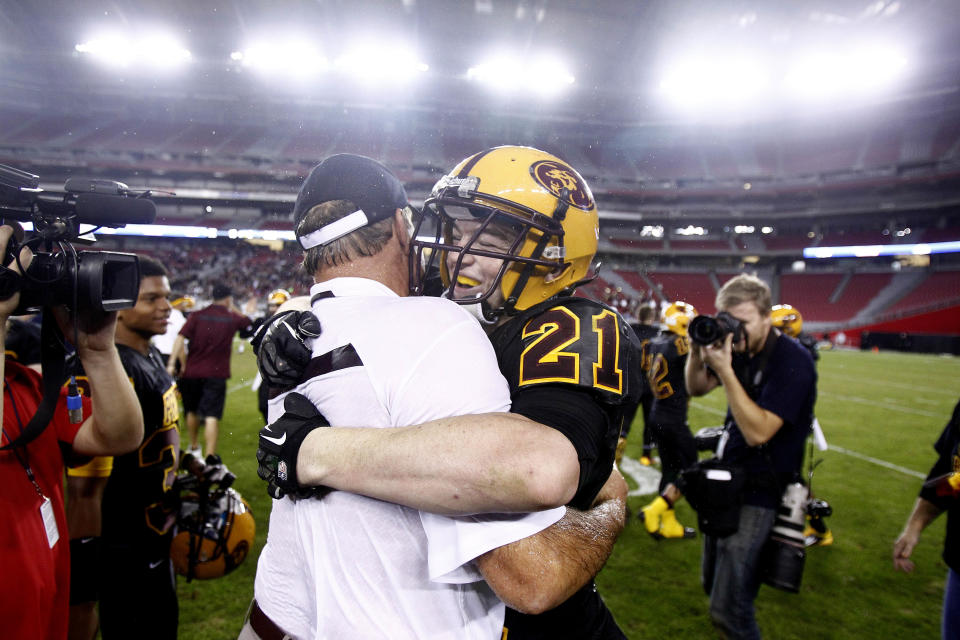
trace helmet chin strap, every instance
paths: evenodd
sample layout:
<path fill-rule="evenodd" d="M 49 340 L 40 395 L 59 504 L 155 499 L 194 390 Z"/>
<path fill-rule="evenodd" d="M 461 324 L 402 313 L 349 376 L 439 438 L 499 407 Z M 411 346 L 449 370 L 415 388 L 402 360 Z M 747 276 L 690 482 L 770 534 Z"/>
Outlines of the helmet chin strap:
<path fill-rule="evenodd" d="M 470 313 L 474 317 L 475 317 L 482 326 L 493 326 L 497 321 L 497 316 L 493 312 L 486 300 L 478 302 L 465 304 L 461 303 L 460 306 Z M 446 292 L 443 297 L 448 297 Z M 481 294 L 477 294 L 478 299 Z"/>

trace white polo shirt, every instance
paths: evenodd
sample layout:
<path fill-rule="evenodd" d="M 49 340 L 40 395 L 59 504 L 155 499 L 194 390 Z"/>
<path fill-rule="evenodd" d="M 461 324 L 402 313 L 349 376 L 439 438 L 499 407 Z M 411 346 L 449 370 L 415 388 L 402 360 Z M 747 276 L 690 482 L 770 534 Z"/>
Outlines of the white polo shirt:
<path fill-rule="evenodd" d="M 483 580 L 472 560 L 487 551 L 538 532 L 563 517 L 564 507 L 537 513 L 445 517 L 336 490 L 319 499 L 294 501 L 288 498 L 273 502 L 267 542 L 259 558 L 254 594 L 262 610 L 288 633 L 299 639 L 500 639 L 505 607 Z M 314 358 L 351 345 L 362 363 L 314 377 L 298 387 L 333 425 L 389 427 L 411 425 L 454 415 L 509 411 L 509 390 L 499 371 L 492 347 L 476 320 L 457 305 L 440 298 L 400 297 L 377 281 L 358 278 L 339 278 L 312 286 L 311 296 L 331 291 L 335 297 L 316 300 L 313 307 L 323 330 L 312 346 Z M 271 401 L 270 418 L 275 420 L 282 411 L 282 396 Z"/>

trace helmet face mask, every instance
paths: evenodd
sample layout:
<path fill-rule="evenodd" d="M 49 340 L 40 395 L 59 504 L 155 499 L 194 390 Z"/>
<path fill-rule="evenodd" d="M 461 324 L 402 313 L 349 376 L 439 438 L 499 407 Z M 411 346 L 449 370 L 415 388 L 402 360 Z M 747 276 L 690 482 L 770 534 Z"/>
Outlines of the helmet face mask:
<path fill-rule="evenodd" d="M 443 284 L 443 296 L 461 304 L 482 304 L 485 317 L 490 320 L 522 310 L 574 286 L 586 275 L 596 250 L 598 231 L 598 218 L 592 196 L 579 174 L 553 156 L 529 147 L 499 147 L 471 156 L 439 181 L 426 201 L 411 247 L 411 292 L 419 296 L 423 291 L 423 274 L 438 271 Z M 478 282 L 478 268 L 471 266 L 478 259 L 500 260 L 495 277 L 488 262 L 484 273 L 491 274 Z M 427 219 L 434 223 L 433 237 L 427 240 L 419 233 Z"/>
<path fill-rule="evenodd" d="M 171 558 L 176 572 L 187 577 L 188 581 L 195 578 L 203 580 L 221 577 L 232 571 L 244 561 L 253 548 L 255 531 L 255 523 L 248 504 L 234 489 L 203 481 L 198 482 L 192 477 L 183 477 L 177 481 L 185 488 L 177 521 L 177 531 L 171 542 Z"/>

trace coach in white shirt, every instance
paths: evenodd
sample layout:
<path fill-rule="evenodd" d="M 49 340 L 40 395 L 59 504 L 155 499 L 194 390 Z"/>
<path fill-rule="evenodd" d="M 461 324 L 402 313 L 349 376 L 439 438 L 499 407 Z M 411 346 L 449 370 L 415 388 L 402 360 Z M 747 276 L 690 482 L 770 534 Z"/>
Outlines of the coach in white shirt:
<path fill-rule="evenodd" d="M 403 187 L 385 167 L 367 158 L 345 154 L 330 157 L 312 170 L 300 191 L 295 208 L 296 234 L 306 252 L 304 265 L 317 283 L 311 288 L 311 305 L 321 325 L 304 380 L 295 390 L 271 400 L 270 419 L 303 411 L 304 398 L 334 424 L 354 424 L 384 428 L 419 423 L 462 414 L 499 412 L 515 429 L 540 430 L 531 441 L 541 457 L 533 459 L 529 450 L 517 451 L 531 466 L 517 466 L 516 477 L 530 476 L 542 459 L 568 474 L 546 506 L 525 497 L 523 483 L 502 479 L 505 511 L 524 503 L 535 507 L 563 505 L 576 488 L 578 464 L 573 448 L 553 430 L 509 414 L 510 398 L 490 343 L 476 321 L 458 305 L 439 298 L 408 298 L 409 209 Z M 545 584 L 539 575 L 555 577 L 557 572 L 530 568 L 553 554 L 538 552 L 537 544 L 555 544 L 555 539 L 544 535 L 565 513 L 563 507 L 530 513 L 445 517 L 352 493 L 333 491 L 320 498 L 282 498 L 273 502 L 267 543 L 260 555 L 250 616 L 239 637 L 244 640 L 259 638 L 501 638 L 505 601 L 519 610 L 534 610 L 558 604 L 591 576 L 581 574 L 569 583 Z M 275 436 L 278 445 L 291 446 L 286 431 Z M 424 473 L 444 460 L 422 460 Z M 463 488 L 465 501 L 477 498 L 468 486 Z M 459 487 L 443 486 L 437 491 L 457 493 Z M 424 508 L 434 503 L 429 495 L 422 497 Z"/>

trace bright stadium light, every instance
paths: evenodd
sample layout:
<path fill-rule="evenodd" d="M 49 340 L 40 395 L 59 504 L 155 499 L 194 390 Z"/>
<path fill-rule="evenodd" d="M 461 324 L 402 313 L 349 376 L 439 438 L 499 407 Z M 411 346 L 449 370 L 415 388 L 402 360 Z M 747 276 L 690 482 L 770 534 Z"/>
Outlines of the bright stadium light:
<path fill-rule="evenodd" d="M 744 54 L 725 56 L 714 54 L 704 54 L 679 61 L 668 68 L 662 77 L 659 88 L 661 93 L 676 106 L 684 108 L 710 107 L 737 108 L 751 105 L 769 84 L 769 74 L 758 57 Z"/>
<path fill-rule="evenodd" d="M 278 38 L 269 43 L 255 43 L 243 50 L 231 53 L 232 60 L 261 73 L 281 75 L 291 77 L 309 77 L 326 71 L 329 66 L 328 59 L 309 42 L 296 39 L 287 40 Z"/>
<path fill-rule="evenodd" d="M 755 232 L 755 227 L 752 225 L 736 225 L 734 228 L 734 232 L 738 234 L 751 234 Z"/>
<path fill-rule="evenodd" d="M 491 57 L 469 69 L 467 73 L 467 78 L 482 84 L 498 92 L 504 93 L 520 91 L 546 97 L 556 96 L 575 82 L 575 78 L 566 66 L 558 59 L 547 56 L 531 59 L 513 54 L 502 53 Z"/>
<path fill-rule="evenodd" d="M 129 37 L 112 34 L 103 35 L 75 45 L 74 49 L 79 54 L 88 56 L 97 61 L 108 66 L 123 68 L 139 66 L 160 70 L 172 69 L 190 62 L 193 55 L 173 36 L 162 33 L 149 33 L 136 37 Z"/>
<path fill-rule="evenodd" d="M 356 80 L 363 82 L 401 82 L 408 81 L 428 71 L 429 67 L 412 48 L 397 45 L 384 38 L 383 44 L 376 42 L 365 42 L 351 48 L 335 59 L 334 66 L 338 71 Z"/>
<path fill-rule="evenodd" d="M 810 100 L 821 100 L 840 96 L 881 90 L 897 81 L 907 69 L 907 59 L 903 53 L 891 47 L 879 46 L 866 46 L 846 50 L 820 51 L 799 56 L 791 64 L 784 77 L 784 90 L 794 97 Z"/>

